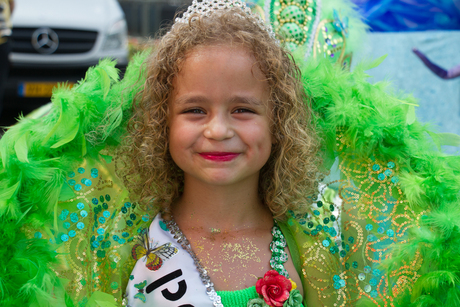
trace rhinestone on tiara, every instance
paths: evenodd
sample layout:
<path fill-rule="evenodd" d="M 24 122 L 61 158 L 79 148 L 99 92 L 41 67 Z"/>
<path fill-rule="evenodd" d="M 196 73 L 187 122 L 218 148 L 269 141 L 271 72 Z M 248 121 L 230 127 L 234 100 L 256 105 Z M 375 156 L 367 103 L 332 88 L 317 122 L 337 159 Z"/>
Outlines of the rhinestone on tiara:
<path fill-rule="evenodd" d="M 175 19 L 175 24 L 180 23 L 189 23 L 189 19 L 192 22 L 204 16 L 210 16 L 214 12 L 228 9 L 237 8 L 241 9 L 247 16 L 253 19 L 254 23 L 258 25 L 261 29 L 269 33 L 270 37 L 276 40 L 274 33 L 270 24 L 266 24 L 258 15 L 254 14 L 244 1 L 238 0 L 203 0 L 201 1 L 195 0 L 192 3 L 188 8 L 186 12 L 184 12 L 183 16 Z"/>

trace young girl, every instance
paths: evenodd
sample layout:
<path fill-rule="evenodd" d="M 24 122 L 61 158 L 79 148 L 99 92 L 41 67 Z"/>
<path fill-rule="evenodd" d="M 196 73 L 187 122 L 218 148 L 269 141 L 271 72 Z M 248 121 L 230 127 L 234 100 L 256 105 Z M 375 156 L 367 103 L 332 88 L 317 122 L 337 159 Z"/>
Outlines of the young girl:
<path fill-rule="evenodd" d="M 135 188 L 145 200 L 161 210 L 149 228 L 149 232 L 143 243 L 151 254 L 155 250 L 162 262 L 153 268 L 154 256 L 135 257 L 138 261 L 132 273 L 128 289 L 130 306 L 211 306 L 213 302 L 219 306 L 246 306 L 249 300 L 259 298 L 255 283 L 270 270 L 287 280 L 288 289 L 270 290 L 284 292 L 271 303 L 269 295 L 264 298 L 267 304 L 281 306 L 288 298 L 293 284 L 297 284 L 297 294 L 305 296 L 307 290 L 303 288 L 302 275 L 298 266 L 298 252 L 283 246 L 277 255 L 269 250 L 276 240 L 284 243 L 285 225 L 281 226 L 288 210 L 303 211 L 311 204 L 312 196 L 317 195 L 318 163 L 316 134 L 312 128 L 309 103 L 302 89 L 299 71 L 289 55 L 273 37 L 271 31 L 255 16 L 234 4 L 226 8 L 219 8 L 204 15 L 189 9 L 190 16 L 176 22 L 170 31 L 163 37 L 149 61 L 148 78 L 139 103 L 135 108 L 130 130 L 130 155 L 135 163 L 131 173 L 140 175 Z M 293 306 L 300 306 L 300 298 Z"/>

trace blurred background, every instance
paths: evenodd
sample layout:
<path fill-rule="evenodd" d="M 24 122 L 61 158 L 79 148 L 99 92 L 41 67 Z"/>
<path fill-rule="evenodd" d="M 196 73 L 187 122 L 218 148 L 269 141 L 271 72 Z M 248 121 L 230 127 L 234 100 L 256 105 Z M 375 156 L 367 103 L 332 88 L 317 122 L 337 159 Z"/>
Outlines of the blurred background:
<path fill-rule="evenodd" d="M 153 37 L 164 24 L 171 23 L 177 10 L 183 10 L 192 0 L 79 0 L 74 2 L 58 0 L 16 0 L 12 18 L 13 26 L 11 39 L 10 70 L 3 99 L 3 110 L 0 117 L 0 126 L 7 126 L 14 123 L 19 114 L 26 114 L 49 101 L 52 87 L 59 82 L 67 82 L 68 87 L 83 78 L 87 68 L 97 63 L 100 58 L 109 57 L 117 59 L 122 73 L 133 53 L 143 48 L 149 37 Z M 431 71 L 411 49 L 416 48 L 441 69 L 448 70 L 460 64 L 460 0 L 353 0 L 369 27 L 369 34 L 363 38 L 362 46 L 354 51 L 352 67 L 363 60 L 371 60 L 384 55 L 388 56 L 380 66 L 369 71 L 370 82 L 391 81 L 395 90 L 413 95 L 420 102 L 416 113 L 421 120 L 434 126 L 440 132 L 460 133 L 460 78 L 443 79 Z M 458 148 L 452 148 L 447 150 L 457 152 Z"/>

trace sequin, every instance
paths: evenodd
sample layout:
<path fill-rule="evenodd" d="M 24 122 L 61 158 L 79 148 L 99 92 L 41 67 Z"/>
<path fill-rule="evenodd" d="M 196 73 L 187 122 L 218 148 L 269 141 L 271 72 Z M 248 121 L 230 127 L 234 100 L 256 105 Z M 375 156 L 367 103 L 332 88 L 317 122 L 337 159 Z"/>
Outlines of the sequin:
<path fill-rule="evenodd" d="M 394 235 L 394 231 L 392 229 L 389 229 L 389 231 L 388 229 L 386 233 L 389 237 L 393 237 Z"/>
<path fill-rule="evenodd" d="M 378 179 L 382 181 L 385 180 L 386 177 L 385 174 L 381 173 L 377 176 Z"/>
<path fill-rule="evenodd" d="M 60 237 L 63 242 L 67 242 L 69 240 L 69 236 L 66 234 L 62 234 Z"/>
<path fill-rule="evenodd" d="M 332 203 L 330 206 L 330 210 L 331 212 L 335 210 L 334 204 L 333 206 Z"/>
<path fill-rule="evenodd" d="M 346 284 L 345 280 L 341 279 L 339 282 L 339 283 L 341 287 L 345 287 L 346 285 Z"/>
<path fill-rule="evenodd" d="M 93 204 L 96 205 L 99 203 L 98 199 L 97 198 L 93 198 L 92 201 Z"/>
<path fill-rule="evenodd" d="M 76 183 L 77 182 L 73 179 L 70 179 L 68 182 L 68 183 L 70 186 L 74 186 Z"/>
<path fill-rule="evenodd" d="M 104 202 L 102 205 L 103 209 L 107 210 L 108 208 L 108 204 Z"/>
<path fill-rule="evenodd" d="M 134 221 L 137 217 L 136 216 L 133 212 L 131 215 L 130 213 L 130 219 Z"/>
<path fill-rule="evenodd" d="M 86 217 L 88 214 L 86 210 L 82 210 L 80 213 L 80 214 L 82 217 Z"/>
<path fill-rule="evenodd" d="M 70 228 L 71 224 L 68 222 L 64 222 L 63 227 L 64 225 L 65 230 L 66 229 Z"/>
<path fill-rule="evenodd" d="M 106 201 L 110 201 L 111 199 L 110 195 L 108 194 L 106 194 L 105 197 Z"/>
<path fill-rule="evenodd" d="M 370 293 L 370 295 L 372 298 L 376 298 L 378 296 L 378 292 L 376 290 L 372 290 Z"/>
<path fill-rule="evenodd" d="M 93 249 L 94 248 L 98 248 L 100 244 L 99 241 L 93 241 L 92 244 Z"/>
<path fill-rule="evenodd" d="M 350 236 L 348 239 L 348 240 L 352 245 L 354 242 L 354 237 Z"/>
<path fill-rule="evenodd" d="M 370 273 L 371 271 L 371 267 L 369 266 L 365 266 L 364 269 L 365 274 L 366 273 Z"/>
<path fill-rule="evenodd" d="M 333 285 L 336 290 L 337 288 L 337 290 L 341 288 L 341 285 L 337 282 L 336 281 Z"/>
<path fill-rule="evenodd" d="M 70 230 L 68 233 L 69 237 L 73 238 L 74 237 L 76 236 L 76 232 L 74 230 Z"/>
<path fill-rule="evenodd" d="M 77 204 L 77 208 L 80 210 L 84 208 L 85 207 L 83 203 L 82 204 L 81 202 Z"/>
<path fill-rule="evenodd" d="M 76 184 L 74 187 L 74 188 L 76 191 L 80 191 L 82 188 L 83 187 L 79 184 Z"/>
<path fill-rule="evenodd" d="M 119 239 L 118 235 L 114 235 L 113 238 L 114 241 L 118 241 Z"/>
<path fill-rule="evenodd" d="M 373 270 L 373 275 L 377 277 L 380 276 L 381 273 L 380 270 L 376 269 Z"/>
<path fill-rule="evenodd" d="M 379 234 L 383 234 L 385 230 L 384 229 L 383 227 L 379 227 L 377 230 L 377 231 Z"/>
<path fill-rule="evenodd" d="M 313 228 L 314 225 L 313 222 L 309 222 L 307 225 L 308 228 Z"/>
<path fill-rule="evenodd" d="M 323 202 L 321 201 L 317 201 L 317 207 L 319 208 L 323 206 Z"/>
<path fill-rule="evenodd" d="M 328 224 L 330 221 L 330 219 L 326 217 L 327 218 L 324 218 L 323 222 L 325 223 L 323 224 Z"/>
<path fill-rule="evenodd" d="M 342 257 L 342 258 L 346 256 L 346 252 L 347 251 L 344 250 L 340 251 L 340 257 Z"/>
<path fill-rule="evenodd" d="M 133 280 L 134 279 L 134 275 L 130 275 L 129 278 L 131 280 Z"/>
<path fill-rule="evenodd" d="M 81 285 L 85 286 L 86 284 L 86 280 L 85 279 L 81 279 L 80 281 Z"/>
<path fill-rule="evenodd" d="M 145 214 L 147 215 L 143 215 L 142 217 L 142 221 L 147 222 L 149 221 L 149 215 Z M 304 222 L 305 224 L 305 221 Z"/>
<path fill-rule="evenodd" d="M 330 244 L 331 243 L 327 240 L 323 240 L 322 243 L 324 247 L 328 247 Z"/>
<path fill-rule="evenodd" d="M 395 167 L 395 163 L 390 161 L 390 162 L 387 163 L 387 166 L 392 169 L 393 168 Z"/>
<path fill-rule="evenodd" d="M 121 210 L 122 213 L 126 214 L 127 212 L 127 208 L 126 207 L 122 207 Z"/>
<path fill-rule="evenodd" d="M 122 238 L 121 237 L 118 241 L 119 244 L 125 244 L 126 242 L 126 240 Z"/>
<path fill-rule="evenodd" d="M 97 257 L 102 258 L 104 258 L 106 253 L 104 253 L 106 252 L 102 250 L 98 250 L 97 253 Z"/>
<path fill-rule="evenodd" d="M 91 173 L 91 177 L 93 178 L 97 178 L 98 177 L 98 173 Z"/>
<path fill-rule="evenodd" d="M 75 172 L 72 171 L 68 173 L 68 177 L 73 178 L 75 176 Z"/>
<path fill-rule="evenodd" d="M 98 234 L 100 235 L 104 234 L 105 231 L 104 228 L 98 228 L 97 231 Z"/>
<path fill-rule="evenodd" d="M 92 168 L 91 171 L 91 173 L 98 173 L 98 169 L 94 168 Z"/>
<path fill-rule="evenodd" d="M 360 273 L 358 276 L 358 278 L 360 281 L 364 281 L 366 279 L 366 275 L 364 273 Z"/>
<path fill-rule="evenodd" d="M 318 234 L 319 233 L 315 230 L 312 230 L 311 232 L 312 233 L 310 234 L 314 236 Z"/>
<path fill-rule="evenodd" d="M 85 225 L 84 224 L 83 222 L 78 222 L 77 224 L 77 228 L 81 230 L 82 229 L 83 229 Z"/>
<path fill-rule="evenodd" d="M 376 237 L 375 236 L 371 234 L 372 235 L 368 235 L 367 238 L 368 241 L 371 242 L 375 241 Z"/>
<path fill-rule="evenodd" d="M 80 167 L 77 169 L 78 173 L 83 174 L 85 171 L 86 170 L 82 167 Z"/>
<path fill-rule="evenodd" d="M 364 287 L 364 291 L 367 293 L 369 293 L 372 289 L 373 288 L 369 285 L 367 285 Z"/>
<path fill-rule="evenodd" d="M 127 202 L 123 205 L 128 208 L 131 207 L 132 204 L 129 202 Z"/>
<path fill-rule="evenodd" d="M 71 214 L 70 217 L 70 218 L 73 223 L 76 223 L 78 221 L 78 217 L 77 212 L 76 214 L 75 212 Z"/>
<path fill-rule="evenodd" d="M 35 232 L 34 237 L 37 239 L 41 239 L 42 237 L 42 236 L 41 232 Z"/>
<path fill-rule="evenodd" d="M 63 221 L 68 217 L 62 213 L 59 215 L 59 219 L 62 221 Z"/>
<path fill-rule="evenodd" d="M 331 221 L 335 222 L 336 221 L 336 217 L 333 215 L 331 215 L 330 218 Z"/>
<path fill-rule="evenodd" d="M 106 211 L 103 212 L 103 216 L 106 218 L 109 218 L 111 214 L 110 213 L 110 212 L 106 210 Z"/>
<path fill-rule="evenodd" d="M 376 286 L 377 284 L 377 280 L 375 278 L 371 278 L 369 282 L 371 286 Z"/>
<path fill-rule="evenodd" d="M 399 178 L 397 176 L 393 176 L 391 179 L 392 183 L 393 183 L 397 184 L 395 183 L 399 182 Z"/>
<path fill-rule="evenodd" d="M 92 181 L 88 179 L 85 179 L 84 184 L 87 186 L 91 186 L 92 185 Z"/>
<path fill-rule="evenodd" d="M 347 271 L 348 269 L 349 271 L 350 265 L 349 263 L 345 263 L 345 267 Z"/>
<path fill-rule="evenodd" d="M 384 174 L 388 177 L 390 177 L 392 174 L 393 173 L 392 170 L 388 169 L 386 170 L 385 170 Z"/>
<path fill-rule="evenodd" d="M 119 286 L 117 282 L 112 282 L 111 284 L 111 288 L 114 290 L 116 290 L 118 287 Z"/>
<path fill-rule="evenodd" d="M 352 263 L 352 267 L 355 269 L 359 268 L 358 267 L 358 263 L 359 262 L 355 261 Z"/>
<path fill-rule="evenodd" d="M 379 171 L 380 170 L 380 166 L 378 164 L 374 164 L 372 167 L 373 171 Z"/>
<path fill-rule="evenodd" d="M 99 223 L 104 224 L 106 220 L 104 217 L 99 217 L 98 221 L 99 219 Z"/>
<path fill-rule="evenodd" d="M 104 196 L 102 195 L 99 197 L 99 200 L 102 204 L 104 201 Z"/>
<path fill-rule="evenodd" d="M 104 236 L 103 235 L 99 235 L 97 238 L 97 242 L 98 241 L 102 242 L 104 240 Z"/>
<path fill-rule="evenodd" d="M 335 228 L 331 227 L 329 231 L 330 235 L 333 237 L 337 236 L 337 232 L 336 232 Z"/>
<path fill-rule="evenodd" d="M 366 230 L 371 231 L 373 229 L 373 225 L 371 224 L 367 224 L 365 227 Z"/>
<path fill-rule="evenodd" d="M 339 282 L 337 281 L 341 280 L 340 276 L 338 275 L 334 275 L 333 277 L 333 281 L 335 282 Z"/>
<path fill-rule="evenodd" d="M 66 216 L 69 214 L 69 210 L 65 209 L 64 210 L 63 209 L 61 213 Z"/>
<path fill-rule="evenodd" d="M 317 210 L 314 210 L 313 213 L 317 216 L 321 215 L 319 214 L 321 213 Z"/>
<path fill-rule="evenodd" d="M 317 224 L 316 229 L 318 232 L 322 230 L 322 225 L 318 225 Z"/>

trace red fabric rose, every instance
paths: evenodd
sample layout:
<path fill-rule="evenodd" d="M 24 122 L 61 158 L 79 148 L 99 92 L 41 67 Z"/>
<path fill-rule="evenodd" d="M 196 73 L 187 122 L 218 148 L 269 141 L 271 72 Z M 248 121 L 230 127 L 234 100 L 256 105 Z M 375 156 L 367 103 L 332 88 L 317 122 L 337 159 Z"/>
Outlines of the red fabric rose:
<path fill-rule="evenodd" d="M 256 284 L 256 289 L 257 293 L 263 296 L 265 302 L 270 306 L 283 306 L 283 304 L 289 297 L 292 286 L 291 281 L 274 270 L 270 270 L 265 274 L 263 278 L 258 280 Z"/>

